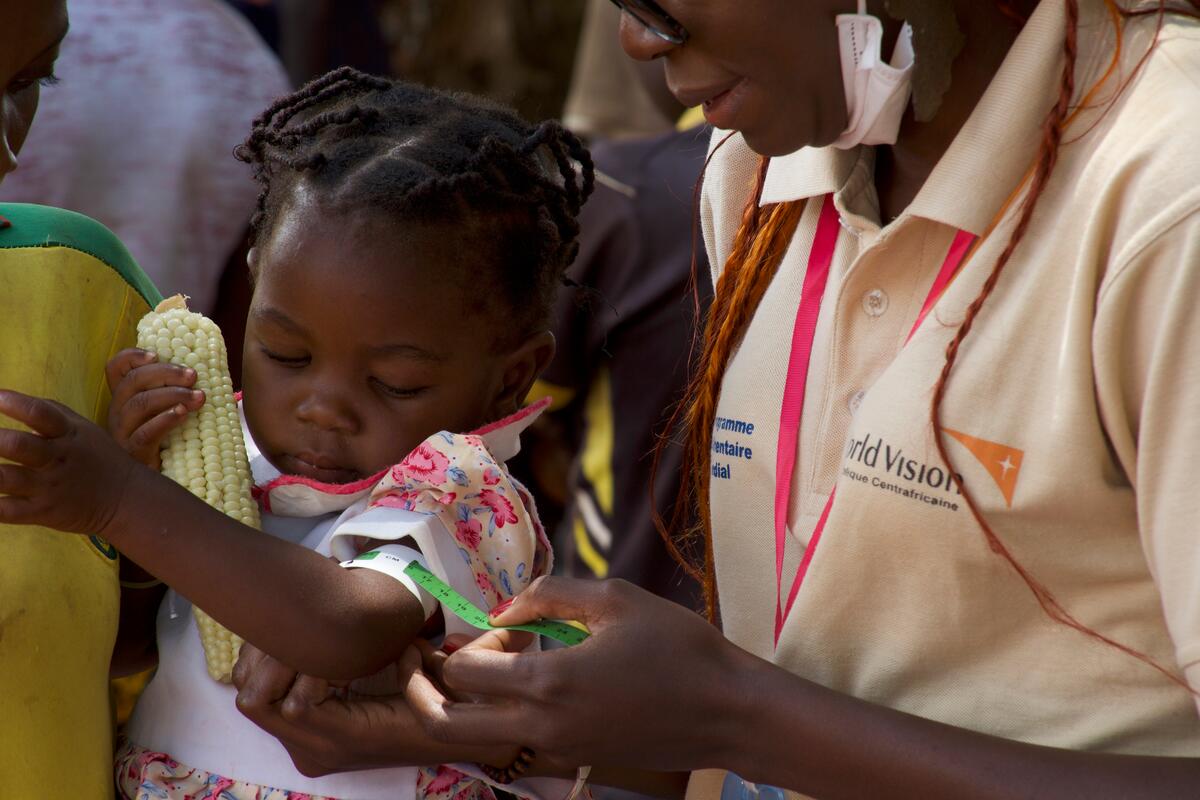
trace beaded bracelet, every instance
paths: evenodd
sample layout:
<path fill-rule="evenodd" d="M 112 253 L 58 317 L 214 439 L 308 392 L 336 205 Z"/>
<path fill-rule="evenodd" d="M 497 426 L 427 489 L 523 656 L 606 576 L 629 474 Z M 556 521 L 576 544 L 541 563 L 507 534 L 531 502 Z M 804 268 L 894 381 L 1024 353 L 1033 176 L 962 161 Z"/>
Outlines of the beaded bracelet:
<path fill-rule="evenodd" d="M 487 777 L 495 783 L 501 785 L 507 785 L 522 777 L 533 763 L 535 756 L 534 750 L 523 746 L 512 763 L 506 767 L 500 768 L 485 764 L 479 764 L 480 768 Z"/>

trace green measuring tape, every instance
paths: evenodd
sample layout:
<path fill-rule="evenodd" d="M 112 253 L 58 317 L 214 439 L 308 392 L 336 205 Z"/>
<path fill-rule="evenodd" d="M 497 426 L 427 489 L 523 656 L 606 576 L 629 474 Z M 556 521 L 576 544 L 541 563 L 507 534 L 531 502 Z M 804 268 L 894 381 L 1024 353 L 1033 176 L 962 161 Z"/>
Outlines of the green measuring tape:
<path fill-rule="evenodd" d="M 524 625 L 500 626 L 492 625 L 488 620 L 488 615 L 419 563 L 413 560 L 403 572 L 432 595 L 447 609 L 467 623 L 482 630 L 513 629 L 539 634 L 556 640 L 568 646 L 576 645 L 588 638 L 589 633 L 581 624 L 555 620 L 542 620 Z"/>

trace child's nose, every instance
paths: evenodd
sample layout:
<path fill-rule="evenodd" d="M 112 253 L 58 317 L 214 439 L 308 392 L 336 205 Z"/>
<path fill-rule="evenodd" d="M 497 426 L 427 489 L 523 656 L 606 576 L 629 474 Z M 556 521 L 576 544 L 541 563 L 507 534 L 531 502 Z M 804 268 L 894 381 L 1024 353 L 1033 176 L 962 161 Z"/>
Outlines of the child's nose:
<path fill-rule="evenodd" d="M 357 426 L 356 417 L 352 408 L 338 397 L 330 393 L 313 392 L 307 395 L 298 405 L 296 411 L 297 418 L 306 423 L 321 429 L 341 433 L 354 433 Z"/>

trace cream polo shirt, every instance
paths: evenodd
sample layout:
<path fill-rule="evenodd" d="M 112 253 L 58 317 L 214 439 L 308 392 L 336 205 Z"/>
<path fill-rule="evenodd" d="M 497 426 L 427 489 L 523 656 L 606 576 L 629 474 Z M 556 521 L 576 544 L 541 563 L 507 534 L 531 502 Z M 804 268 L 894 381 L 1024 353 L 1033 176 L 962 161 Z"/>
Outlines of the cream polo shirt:
<path fill-rule="evenodd" d="M 711 492 L 716 564 L 724 631 L 736 644 L 822 685 L 924 717 L 1013 739 L 1082 750 L 1200 756 L 1200 717 L 1191 695 L 1139 661 L 1050 620 L 1012 568 L 991 550 L 937 455 L 928 415 L 949 340 L 1010 237 L 1012 215 L 981 246 L 906 348 L 902 347 L 958 229 L 982 234 L 1034 160 L 1041 122 L 1056 99 L 1065 26 L 1061 2 L 1041 3 L 974 113 L 906 213 L 880 230 L 871 151 L 806 150 L 771 162 L 762 203 L 810 198 L 797 233 L 725 377 L 715 427 Z M 1170 21 L 1138 77 L 1106 112 L 1086 112 L 1074 125 L 1029 231 L 962 349 L 942 410 L 951 459 L 1002 540 L 1080 621 L 1200 682 L 1200 389 L 1200 28 L 1194 22 Z M 800 290 L 823 196 L 833 191 L 842 225 L 813 347 L 791 496 L 784 596 L 832 488 L 837 498 L 779 644 L 773 647 L 775 588 L 773 503 L 780 408 Z M 701 214 L 711 263 L 723 266 L 754 178 L 758 158 L 737 135 L 716 152 L 705 183 Z M 1086 90 L 1103 74 L 1113 51 L 1113 32 L 1100 0 L 1084 0 L 1078 87 Z M 1123 69 L 1126 76 L 1152 41 L 1153 19 L 1127 23 Z M 709 797 L 721 784 L 695 779 L 692 793 Z"/>

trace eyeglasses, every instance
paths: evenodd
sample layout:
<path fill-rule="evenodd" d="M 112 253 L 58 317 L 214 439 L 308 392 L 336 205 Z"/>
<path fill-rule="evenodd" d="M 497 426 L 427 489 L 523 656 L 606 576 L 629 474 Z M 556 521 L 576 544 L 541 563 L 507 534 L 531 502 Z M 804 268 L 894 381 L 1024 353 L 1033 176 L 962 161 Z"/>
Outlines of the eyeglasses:
<path fill-rule="evenodd" d="M 673 45 L 683 45 L 689 38 L 688 32 L 684 26 L 666 12 L 653 0 L 611 0 L 619 9 L 628 14 L 660 38 Z"/>

